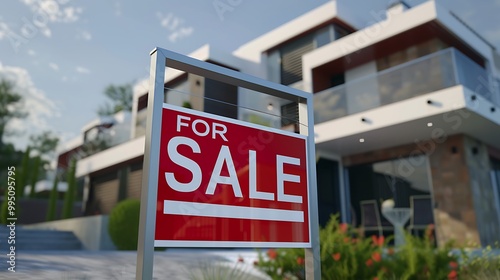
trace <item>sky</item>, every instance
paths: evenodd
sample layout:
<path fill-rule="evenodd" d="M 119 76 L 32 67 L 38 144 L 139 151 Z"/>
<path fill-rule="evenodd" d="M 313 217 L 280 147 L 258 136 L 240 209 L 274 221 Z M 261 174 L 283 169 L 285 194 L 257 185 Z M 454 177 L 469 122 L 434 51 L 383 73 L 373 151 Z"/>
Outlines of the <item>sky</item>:
<path fill-rule="evenodd" d="M 267 1 L 233 0 L 149 0 L 145 1 L 119 0 L 10 0 L 0 2 L 0 77 L 14 82 L 16 91 L 23 96 L 24 105 L 29 114 L 27 119 L 11 122 L 9 128 L 17 133 L 4 140 L 15 143 L 18 148 L 24 148 L 28 136 L 47 130 L 53 131 L 63 142 L 79 135 L 83 126 L 97 117 L 97 109 L 106 102 L 103 91 L 110 84 L 118 85 L 137 82 L 149 76 L 149 52 L 157 46 L 187 55 L 207 43 L 222 51 L 232 52 L 241 45 L 290 20 L 329 1 L 327 0 L 273 0 Z M 500 0 L 434 0 L 441 5 L 450 9 L 500 50 Z M 373 14 L 385 9 L 391 0 L 337 0 L 346 2 L 365 13 L 368 21 Z M 420 0 L 405 0 L 411 7 L 426 1 Z"/>

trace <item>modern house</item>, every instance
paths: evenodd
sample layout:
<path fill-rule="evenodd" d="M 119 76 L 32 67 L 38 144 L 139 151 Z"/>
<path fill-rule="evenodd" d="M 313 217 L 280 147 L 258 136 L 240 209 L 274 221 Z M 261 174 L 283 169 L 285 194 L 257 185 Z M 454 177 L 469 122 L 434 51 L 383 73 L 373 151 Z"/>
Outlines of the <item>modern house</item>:
<path fill-rule="evenodd" d="M 396 209 L 414 210 L 408 224 L 416 228 L 433 222 L 439 242 L 454 239 L 463 243 L 492 244 L 500 239 L 500 57 L 495 48 L 453 13 L 432 1 L 411 7 L 402 2 L 396 3 L 383 12 L 372 13 L 372 18 L 361 19 L 347 1 L 338 0 L 329 2 L 241 46 L 231 54 L 219 52 L 206 45 L 191 55 L 195 58 L 314 93 L 315 132 L 317 155 L 319 222 L 324 225 L 332 213 L 339 213 L 342 221 L 369 228 L 367 222 L 375 222 L 375 228 L 385 227 L 380 208 L 383 201 L 394 199 Z M 85 214 L 108 213 L 119 200 L 140 195 L 144 143 L 147 85 L 147 81 L 136 85 L 129 140 L 79 160 L 76 175 L 85 179 L 84 194 Z M 165 102 L 274 127 L 297 130 L 297 105 L 263 95 L 250 95 L 247 91 L 194 75 L 168 69 L 165 81 Z M 365 206 L 374 206 L 369 212 Z"/>

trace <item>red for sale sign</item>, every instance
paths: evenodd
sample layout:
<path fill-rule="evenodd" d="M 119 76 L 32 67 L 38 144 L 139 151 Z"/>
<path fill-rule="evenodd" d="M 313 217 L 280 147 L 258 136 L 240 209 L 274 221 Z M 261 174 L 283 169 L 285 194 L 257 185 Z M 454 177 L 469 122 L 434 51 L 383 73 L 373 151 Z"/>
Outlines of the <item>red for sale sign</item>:
<path fill-rule="evenodd" d="M 155 247 L 295 247 L 306 248 L 310 246 L 308 186 L 308 168 L 305 136 L 222 117 L 164 104 L 162 115 L 155 238 Z"/>

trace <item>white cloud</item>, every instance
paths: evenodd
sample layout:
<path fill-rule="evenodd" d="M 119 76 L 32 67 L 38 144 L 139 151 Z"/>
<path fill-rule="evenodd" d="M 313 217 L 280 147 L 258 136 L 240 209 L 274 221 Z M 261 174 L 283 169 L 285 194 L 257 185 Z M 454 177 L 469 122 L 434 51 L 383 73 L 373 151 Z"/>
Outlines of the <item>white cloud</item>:
<path fill-rule="evenodd" d="M 10 29 L 8 25 L 4 22 L 0 21 L 0 40 L 1 40 L 7 36 L 7 35 L 10 31 Z"/>
<path fill-rule="evenodd" d="M 19 0 L 31 9 L 33 15 L 30 21 L 33 30 L 28 30 L 33 34 L 33 32 L 39 32 L 47 37 L 51 37 L 52 33 L 51 29 L 49 27 L 49 23 L 69 23 L 78 21 L 83 11 L 83 8 L 72 5 L 68 5 L 69 1 L 65 0 Z"/>
<path fill-rule="evenodd" d="M 55 63 L 49 63 L 49 67 L 55 71 L 58 71 L 59 70 L 59 66 Z"/>
<path fill-rule="evenodd" d="M 180 39 L 190 36 L 193 32 L 195 30 L 191 27 L 184 28 L 184 27 L 170 34 L 168 38 L 170 39 L 168 40 L 175 43 L 178 39 Z"/>
<path fill-rule="evenodd" d="M 86 68 L 79 66 L 75 68 L 76 72 L 83 74 L 89 74 L 90 72 L 90 70 Z"/>
<path fill-rule="evenodd" d="M 160 22 L 160 25 L 167 30 L 169 34 L 168 37 L 169 41 L 174 43 L 178 41 L 177 40 L 188 37 L 194 32 L 194 27 L 186 26 L 182 18 L 178 17 L 171 13 L 164 15 L 158 11 L 157 16 Z"/>
<path fill-rule="evenodd" d="M 59 112 L 57 107 L 51 100 L 47 98 L 44 92 L 35 86 L 27 70 L 23 68 L 18 67 L 4 66 L 0 63 L 0 78 L 8 80 L 14 83 L 14 90 L 22 96 L 23 108 L 29 113 L 27 117 L 23 119 L 15 119 L 8 123 L 8 129 L 23 133 L 25 138 L 30 135 L 36 134 L 51 128 L 48 119 L 52 117 L 59 116 Z M 16 146 L 22 145 L 24 141 L 18 141 L 16 140 Z"/>
<path fill-rule="evenodd" d="M 83 11 L 81 7 L 73 6 L 67 4 L 71 1 L 51 0 L 19 0 L 26 5 L 36 14 L 33 15 L 39 17 L 39 22 L 43 21 L 44 17 L 51 22 L 74 22 L 78 20 L 82 12 Z"/>
<path fill-rule="evenodd" d="M 81 31 L 77 34 L 76 38 L 80 40 L 90 41 L 92 38 L 92 34 L 90 32 L 86 31 Z"/>
<path fill-rule="evenodd" d="M 27 54 L 31 56 L 35 56 L 36 54 L 37 53 L 33 50 L 31 49 L 27 51 Z"/>

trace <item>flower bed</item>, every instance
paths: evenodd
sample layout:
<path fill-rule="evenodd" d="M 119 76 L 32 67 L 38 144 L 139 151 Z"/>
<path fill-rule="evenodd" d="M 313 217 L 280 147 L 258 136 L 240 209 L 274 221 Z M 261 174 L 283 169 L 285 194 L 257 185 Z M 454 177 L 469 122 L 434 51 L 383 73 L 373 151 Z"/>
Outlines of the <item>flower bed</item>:
<path fill-rule="evenodd" d="M 387 246 L 392 237 L 387 238 L 375 236 L 363 237 L 357 229 L 352 228 L 348 225 L 339 223 L 336 216 L 332 216 L 332 218 L 326 227 L 320 230 L 321 279 L 335 279 L 424 279 L 500 279 L 500 257 L 496 256 L 470 258 L 465 250 L 460 250 L 458 254 L 451 253 L 454 247 L 452 241 L 439 248 L 435 246 L 433 230 L 433 224 L 428 228 L 422 238 L 406 235 L 406 244 L 398 248 Z M 304 279 L 304 249 L 271 249 L 266 252 L 260 252 L 256 266 L 267 274 L 273 279 Z M 473 278 L 482 273 L 487 278 Z M 492 278 L 496 274 L 499 278 Z"/>

